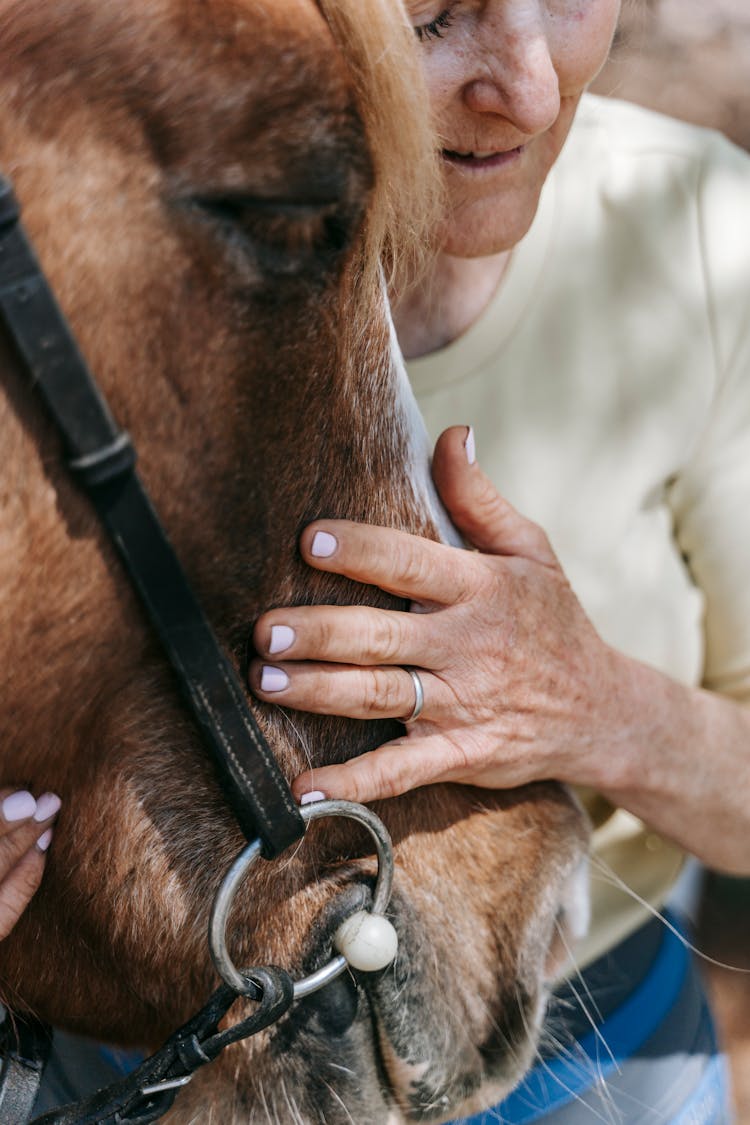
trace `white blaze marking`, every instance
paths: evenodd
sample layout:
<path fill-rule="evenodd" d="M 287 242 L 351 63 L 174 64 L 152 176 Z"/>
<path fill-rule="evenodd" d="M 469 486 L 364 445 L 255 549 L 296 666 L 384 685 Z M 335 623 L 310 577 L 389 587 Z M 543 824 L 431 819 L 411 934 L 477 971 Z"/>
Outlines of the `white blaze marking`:
<path fill-rule="evenodd" d="M 575 940 L 581 940 L 587 933 L 589 928 L 591 911 L 590 900 L 589 855 L 584 855 L 568 879 L 565 891 L 564 909 L 566 926 L 571 937 Z"/>
<path fill-rule="evenodd" d="M 400 346 L 398 342 L 384 283 L 383 292 L 385 311 L 389 327 L 391 360 L 393 370 L 396 376 L 396 408 L 400 411 L 408 438 L 408 454 L 407 475 L 412 485 L 415 497 L 432 519 L 443 542 L 458 547 L 464 547 L 461 537 L 453 525 L 438 495 L 430 472 L 431 444 L 409 380 Z"/>

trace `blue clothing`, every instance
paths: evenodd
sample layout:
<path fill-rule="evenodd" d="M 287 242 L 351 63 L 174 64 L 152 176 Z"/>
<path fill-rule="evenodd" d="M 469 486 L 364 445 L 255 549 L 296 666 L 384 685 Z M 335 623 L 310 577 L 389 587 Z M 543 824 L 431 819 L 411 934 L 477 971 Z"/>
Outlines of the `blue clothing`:
<path fill-rule="evenodd" d="M 697 967 L 682 940 L 655 919 L 583 972 L 581 978 L 561 988 L 552 1001 L 548 1023 L 556 1048 L 542 1048 L 538 1063 L 515 1090 L 498 1106 L 459 1122 L 463 1125 L 584 1125 L 599 1120 L 619 1125 L 728 1125 L 732 1121 L 727 1063 L 718 1046 L 715 1029 Z M 574 1011 L 572 1021 L 556 1014 Z M 581 1017 L 581 1000 L 591 1016 Z M 656 943 L 644 965 L 642 957 Z M 629 980 L 630 990 L 622 991 Z"/>

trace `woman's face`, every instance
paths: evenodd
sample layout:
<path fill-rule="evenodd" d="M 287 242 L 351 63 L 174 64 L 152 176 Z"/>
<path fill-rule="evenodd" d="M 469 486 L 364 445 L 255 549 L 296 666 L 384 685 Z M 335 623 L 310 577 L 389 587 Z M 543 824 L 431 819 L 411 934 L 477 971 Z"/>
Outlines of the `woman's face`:
<path fill-rule="evenodd" d="M 429 93 L 443 150 L 442 157 L 448 203 L 442 235 L 443 251 L 461 257 L 479 257 L 511 248 L 527 231 L 534 217 L 543 183 L 566 138 L 581 94 L 607 58 L 619 11 L 621 0 L 407 0 L 408 12 L 420 38 Z"/>

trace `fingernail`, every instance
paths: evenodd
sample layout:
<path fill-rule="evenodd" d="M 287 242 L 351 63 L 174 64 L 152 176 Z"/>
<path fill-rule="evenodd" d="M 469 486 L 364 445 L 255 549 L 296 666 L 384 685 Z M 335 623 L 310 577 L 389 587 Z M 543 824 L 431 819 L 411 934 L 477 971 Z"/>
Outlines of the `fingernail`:
<path fill-rule="evenodd" d="M 296 638 L 295 630 L 290 627 L 283 625 L 273 625 L 271 628 L 271 636 L 268 650 L 272 655 L 286 650 L 292 645 Z"/>
<path fill-rule="evenodd" d="M 471 465 L 475 464 L 476 460 L 476 452 L 475 439 L 473 427 L 469 426 L 467 436 L 464 442 L 464 447 L 468 463 Z"/>
<path fill-rule="evenodd" d="M 302 806 L 327 799 L 326 794 L 321 791 L 315 790 L 304 793 L 300 798 L 299 803 Z"/>
<path fill-rule="evenodd" d="M 284 690 L 289 684 L 289 677 L 282 669 L 272 666 L 264 665 L 262 669 L 260 685 L 262 691 L 271 693 Z"/>
<path fill-rule="evenodd" d="M 315 557 L 330 557 L 335 551 L 338 545 L 335 537 L 329 533 L 324 531 L 318 531 L 315 534 L 311 547 L 311 554 Z"/>
<path fill-rule="evenodd" d="M 36 811 L 34 814 L 34 821 L 41 822 L 56 814 L 59 810 L 61 806 L 61 800 L 55 793 L 44 793 L 38 800 L 36 804 Z"/>
<path fill-rule="evenodd" d="M 18 791 L 6 797 L 2 804 L 2 815 L 7 822 L 19 821 L 33 816 L 37 808 L 37 804 L 31 793 L 27 791 Z"/>
<path fill-rule="evenodd" d="M 45 852 L 49 847 L 52 840 L 53 832 L 51 828 L 49 828 L 37 839 L 36 845 L 40 851 Z"/>

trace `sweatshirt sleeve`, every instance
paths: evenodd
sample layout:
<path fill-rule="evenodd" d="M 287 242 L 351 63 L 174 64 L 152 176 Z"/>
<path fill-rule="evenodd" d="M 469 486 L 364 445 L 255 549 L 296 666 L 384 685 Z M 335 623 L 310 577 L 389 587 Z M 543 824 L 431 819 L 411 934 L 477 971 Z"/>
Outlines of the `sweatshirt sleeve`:
<path fill-rule="evenodd" d="M 700 441 L 672 484 L 668 497 L 673 516 L 675 537 L 705 601 L 705 660 L 703 682 L 707 688 L 750 703 L 750 157 L 716 134 L 709 143 L 698 183 L 696 201 L 698 226 L 705 279 L 705 290 L 715 363 L 714 392 Z"/>

